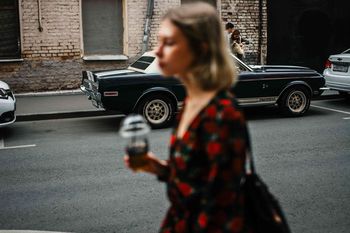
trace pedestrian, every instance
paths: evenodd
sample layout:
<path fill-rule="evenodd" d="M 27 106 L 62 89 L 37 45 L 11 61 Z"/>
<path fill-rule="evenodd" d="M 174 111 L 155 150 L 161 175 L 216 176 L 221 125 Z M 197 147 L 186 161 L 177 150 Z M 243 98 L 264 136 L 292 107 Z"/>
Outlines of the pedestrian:
<path fill-rule="evenodd" d="M 155 51 L 161 71 L 164 77 L 176 76 L 183 84 L 187 93 L 184 105 L 177 117 L 170 139 L 170 154 L 167 160 L 158 159 L 151 151 L 146 156 L 146 164 L 139 171 L 147 172 L 156 175 L 159 180 L 166 183 L 168 197 L 171 203 L 160 229 L 161 233 L 170 232 L 188 233 L 203 232 L 251 232 L 245 220 L 244 211 L 244 197 L 240 190 L 240 182 L 245 173 L 245 162 L 246 154 L 249 149 L 249 136 L 243 113 L 239 110 L 235 96 L 228 91 L 237 77 L 236 69 L 227 49 L 226 40 L 216 9 L 207 3 L 197 2 L 182 5 L 167 12 L 162 20 L 158 36 L 159 44 Z M 134 169 L 129 162 L 127 154 L 124 159 L 126 164 L 129 168 Z"/>
<path fill-rule="evenodd" d="M 235 29 L 231 34 L 231 39 L 230 37 L 231 45 L 231 50 L 233 54 L 241 60 L 243 60 L 244 54 L 244 47 L 243 43 L 244 41 L 242 38 L 238 29 Z"/>
<path fill-rule="evenodd" d="M 231 36 L 233 31 L 235 30 L 234 25 L 233 23 L 229 22 L 228 21 L 225 25 L 225 29 L 227 34 L 227 41 L 228 45 L 231 45 L 232 43 Z"/>

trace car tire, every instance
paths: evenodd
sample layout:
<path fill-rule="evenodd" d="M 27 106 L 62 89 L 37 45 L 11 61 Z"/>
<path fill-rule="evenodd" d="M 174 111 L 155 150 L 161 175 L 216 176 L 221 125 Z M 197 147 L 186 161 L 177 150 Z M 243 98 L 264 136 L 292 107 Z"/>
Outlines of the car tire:
<path fill-rule="evenodd" d="M 311 98 L 310 92 L 304 87 L 292 87 L 286 90 L 282 95 L 281 102 L 280 100 L 279 106 L 283 113 L 288 116 L 300 116 L 304 115 L 307 110 L 309 109 Z"/>
<path fill-rule="evenodd" d="M 174 110 L 175 110 L 172 102 L 171 99 L 166 96 L 158 94 L 156 95 L 152 95 L 147 97 L 142 100 L 141 101 L 137 108 L 137 112 L 143 116 L 153 129 L 154 128 L 163 128 L 167 126 L 173 121 L 174 117 Z"/>

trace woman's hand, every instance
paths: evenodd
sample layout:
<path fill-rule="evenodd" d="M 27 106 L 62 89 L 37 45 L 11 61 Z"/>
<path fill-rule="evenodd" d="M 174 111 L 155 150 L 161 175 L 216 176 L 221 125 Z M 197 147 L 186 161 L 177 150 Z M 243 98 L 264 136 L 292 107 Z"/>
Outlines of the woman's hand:
<path fill-rule="evenodd" d="M 142 166 L 134 166 L 134 165 L 131 160 L 130 156 L 126 155 L 124 157 L 124 162 L 126 166 L 135 172 L 142 171 L 154 174 L 158 176 L 162 174 L 162 172 L 168 165 L 166 161 L 156 158 L 154 154 L 152 152 L 148 152 L 146 155 L 142 156 Z"/>

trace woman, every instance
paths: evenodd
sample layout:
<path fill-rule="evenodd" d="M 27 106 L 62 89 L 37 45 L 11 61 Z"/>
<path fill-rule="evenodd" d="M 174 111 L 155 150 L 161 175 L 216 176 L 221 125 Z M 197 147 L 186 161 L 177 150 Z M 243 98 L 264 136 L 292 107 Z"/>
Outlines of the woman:
<path fill-rule="evenodd" d="M 171 205 L 159 232 L 248 232 L 243 213 L 244 198 L 239 191 L 239 185 L 244 172 L 246 152 L 249 148 L 249 142 L 247 129 L 243 115 L 238 109 L 236 101 L 228 91 L 236 77 L 234 65 L 228 51 L 221 23 L 214 8 L 208 4 L 202 3 L 192 3 L 170 10 L 164 17 L 160 27 L 159 36 L 159 43 L 156 53 L 161 71 L 165 77 L 175 76 L 185 85 L 187 96 L 183 108 L 179 114 L 170 141 L 170 156 L 167 161 L 161 160 L 151 153 L 147 153 L 147 163 L 141 170 L 156 175 L 160 181 L 166 182 L 168 194 Z M 125 162 L 128 167 L 135 169 L 130 165 L 128 156 L 125 156 Z"/>
<path fill-rule="evenodd" d="M 244 54 L 243 41 L 240 35 L 240 31 L 236 29 L 236 30 L 233 31 L 230 38 L 232 42 L 231 46 L 232 50 L 232 53 L 241 60 L 243 60 Z"/>

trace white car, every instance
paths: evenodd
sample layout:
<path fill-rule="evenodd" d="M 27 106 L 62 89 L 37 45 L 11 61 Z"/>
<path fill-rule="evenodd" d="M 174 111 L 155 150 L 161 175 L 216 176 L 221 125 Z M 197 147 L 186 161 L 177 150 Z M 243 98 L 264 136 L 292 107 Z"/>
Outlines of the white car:
<path fill-rule="evenodd" d="M 350 49 L 348 49 L 343 52 L 339 54 L 333 55 L 330 56 L 326 62 L 325 67 L 323 74 L 325 78 L 326 84 L 325 84 L 329 89 L 338 91 L 341 95 L 344 95 L 349 96 L 350 94 Z"/>
<path fill-rule="evenodd" d="M 16 101 L 15 97 L 8 84 L 2 81 L 0 81 L 0 127 L 8 125 L 14 123 L 16 119 L 15 111 L 16 109 Z"/>

